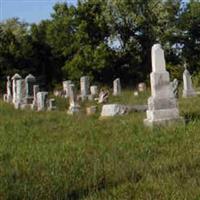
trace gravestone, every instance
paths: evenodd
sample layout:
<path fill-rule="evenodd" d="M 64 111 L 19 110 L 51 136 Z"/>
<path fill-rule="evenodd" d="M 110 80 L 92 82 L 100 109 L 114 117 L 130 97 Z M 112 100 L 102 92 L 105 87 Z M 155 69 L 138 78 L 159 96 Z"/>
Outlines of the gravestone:
<path fill-rule="evenodd" d="M 114 80 L 113 83 L 113 94 L 114 96 L 118 96 L 121 95 L 121 87 L 120 78 L 118 78 Z"/>
<path fill-rule="evenodd" d="M 94 85 L 90 87 L 90 89 L 91 95 L 96 96 L 98 95 L 98 86 Z"/>
<path fill-rule="evenodd" d="M 51 111 L 56 110 L 56 103 L 54 98 L 50 98 L 52 99 L 49 99 L 48 104 L 48 111 Z"/>
<path fill-rule="evenodd" d="M 175 97 L 176 98 L 178 98 L 178 81 L 179 80 L 175 79 L 169 84 L 171 84 L 172 90 Z"/>
<path fill-rule="evenodd" d="M 73 83 L 72 82 L 71 80 L 66 80 L 68 81 L 63 81 L 63 85 L 64 97 L 67 98 L 69 97 L 69 85 Z"/>
<path fill-rule="evenodd" d="M 183 97 L 185 98 L 189 97 L 193 97 L 196 96 L 196 93 L 193 87 L 192 82 L 191 76 L 189 72 L 186 68 L 186 65 L 185 68 L 183 75 Z"/>
<path fill-rule="evenodd" d="M 47 108 L 48 94 L 48 92 L 38 92 L 37 95 L 37 111 L 45 111 Z"/>
<path fill-rule="evenodd" d="M 146 113 L 147 117 L 144 121 L 145 125 L 151 126 L 154 125 L 161 125 L 173 122 L 177 122 L 179 121 L 183 122 L 183 120 L 179 115 L 179 110 L 178 110 L 176 98 L 174 96 L 170 83 L 170 79 L 169 74 L 166 70 L 166 65 L 164 56 L 164 52 L 160 44 L 155 44 L 152 48 L 152 72 L 150 76 L 151 86 L 151 96 L 148 100 L 148 109 Z"/>
<path fill-rule="evenodd" d="M 139 83 L 138 86 L 138 90 L 139 92 L 143 92 L 146 91 L 146 84 L 142 82 L 143 83 Z"/>
<path fill-rule="evenodd" d="M 37 93 L 38 93 L 40 89 L 39 90 L 39 85 L 34 85 L 33 88 L 33 100 L 32 107 L 31 107 L 33 110 L 37 109 Z"/>
<path fill-rule="evenodd" d="M 101 115 L 101 117 L 110 117 L 120 115 L 125 115 L 127 113 L 127 109 L 126 106 L 118 104 L 106 104 L 108 105 L 103 105 Z"/>
<path fill-rule="evenodd" d="M 6 95 L 7 93 L 6 100 L 9 104 L 10 103 L 12 102 L 12 94 L 11 89 L 12 91 L 11 87 L 11 83 L 10 76 L 7 76 L 7 80 L 6 89 Z"/>
<path fill-rule="evenodd" d="M 17 91 L 16 81 L 22 79 L 22 77 L 18 74 L 17 73 L 11 78 L 12 82 L 12 89 L 13 97 L 12 101 L 14 105 L 15 103 L 16 101 L 17 103 L 17 96 L 16 89 Z"/>
<path fill-rule="evenodd" d="M 23 103 L 24 105 L 24 100 L 25 96 L 24 91 L 25 81 L 22 79 L 18 80 L 16 82 L 16 100 L 14 104 L 16 109 L 19 109 L 20 108 Z"/>
<path fill-rule="evenodd" d="M 68 110 L 68 114 L 72 115 L 79 112 L 80 111 L 80 107 L 77 102 L 77 98 L 75 89 L 75 85 L 74 84 L 70 84 L 69 87 L 69 103 L 70 105 Z"/>
<path fill-rule="evenodd" d="M 98 102 L 99 104 L 106 103 L 108 101 L 109 95 L 109 91 L 108 90 L 104 90 L 102 89 L 99 94 Z"/>
<path fill-rule="evenodd" d="M 88 100 L 92 101 L 92 100 L 96 99 L 94 98 L 98 96 L 98 87 L 95 85 L 94 85 L 90 87 L 90 95 L 88 95 Z"/>
<path fill-rule="evenodd" d="M 26 92 L 25 103 L 27 104 L 31 104 L 33 103 L 34 95 L 33 90 L 33 86 L 34 86 L 36 82 L 36 78 L 32 75 L 30 73 L 27 77 L 26 75 L 25 82 Z"/>
<path fill-rule="evenodd" d="M 82 78 L 81 76 L 80 83 L 81 96 L 82 100 L 86 100 L 89 94 L 90 85 L 89 81 L 89 77 L 87 76 L 83 76 Z"/>

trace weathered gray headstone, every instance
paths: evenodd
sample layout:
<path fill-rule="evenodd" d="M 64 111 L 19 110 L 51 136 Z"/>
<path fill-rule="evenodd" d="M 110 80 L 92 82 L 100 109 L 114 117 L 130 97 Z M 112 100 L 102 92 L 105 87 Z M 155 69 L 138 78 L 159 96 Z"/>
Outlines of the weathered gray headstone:
<path fill-rule="evenodd" d="M 90 92 L 92 96 L 97 96 L 98 94 L 98 86 L 94 85 L 90 87 Z"/>
<path fill-rule="evenodd" d="M 79 112 L 80 111 L 80 107 L 77 102 L 77 98 L 75 89 L 75 85 L 74 84 L 70 84 L 69 87 L 69 102 L 70 106 L 69 104 L 68 114 L 72 115 Z"/>
<path fill-rule="evenodd" d="M 33 110 L 37 109 L 37 93 L 38 93 L 40 89 L 39 90 L 39 85 L 34 85 L 33 88 L 33 99 L 32 108 Z"/>
<path fill-rule="evenodd" d="M 176 98 L 178 98 L 178 81 L 179 80 L 175 79 L 169 84 L 171 84 L 172 90 L 175 97 Z"/>
<path fill-rule="evenodd" d="M 10 76 L 7 76 L 7 80 L 6 89 L 7 94 L 6 92 L 7 96 L 6 101 L 9 103 L 13 102 L 12 101 L 12 94 L 11 89 L 12 91 L 11 86 L 12 84 L 11 83 Z"/>
<path fill-rule="evenodd" d="M 120 78 L 118 78 L 114 80 L 113 83 L 113 95 L 116 96 L 121 95 L 121 87 Z"/>
<path fill-rule="evenodd" d="M 26 104 L 32 104 L 33 102 L 34 97 L 33 90 L 33 86 L 34 86 L 36 82 L 36 78 L 32 75 L 30 73 L 27 77 L 26 75 L 25 82 L 26 92 L 26 96 L 25 98 Z"/>
<path fill-rule="evenodd" d="M 17 100 L 17 96 L 16 89 L 17 91 L 16 81 L 22 79 L 22 77 L 18 74 L 16 74 L 11 78 L 12 82 L 12 87 L 13 97 L 12 101 L 14 105 Z"/>
<path fill-rule="evenodd" d="M 143 92 L 146 91 L 146 84 L 142 82 L 143 83 L 139 83 L 138 86 L 138 90 L 139 92 Z"/>
<path fill-rule="evenodd" d="M 147 117 L 144 121 L 145 125 L 151 126 L 154 125 L 160 125 L 165 124 L 170 122 L 181 121 L 182 123 L 183 119 L 179 116 L 179 110 L 178 110 L 176 98 L 174 96 L 170 83 L 169 73 L 166 70 L 166 65 L 164 56 L 164 52 L 160 44 L 155 44 L 152 48 L 152 72 L 150 76 L 151 82 L 151 95 L 152 95 L 148 100 L 148 104 Z"/>
<path fill-rule="evenodd" d="M 52 111 L 57 109 L 56 108 L 55 100 L 56 99 L 52 98 L 50 100 L 49 98 L 48 105 L 48 111 Z"/>
<path fill-rule="evenodd" d="M 86 100 L 89 94 L 90 85 L 89 78 L 88 76 L 83 76 L 82 78 L 81 76 L 80 83 L 81 94 L 82 100 Z"/>
<path fill-rule="evenodd" d="M 71 80 L 66 80 L 68 81 L 63 81 L 63 89 L 65 98 L 68 98 L 69 96 L 69 85 L 73 83 L 72 82 Z"/>
<path fill-rule="evenodd" d="M 47 108 L 48 94 L 48 92 L 38 92 L 37 95 L 37 111 L 45 111 Z"/>
<path fill-rule="evenodd" d="M 192 83 L 191 76 L 188 70 L 185 68 L 185 70 L 183 74 L 183 96 L 184 98 L 196 96 L 196 93 L 193 87 Z"/>
<path fill-rule="evenodd" d="M 106 103 L 108 101 L 109 95 L 109 91 L 107 90 L 101 90 L 99 94 L 98 102 L 99 104 Z"/>
<path fill-rule="evenodd" d="M 106 104 L 108 105 L 103 105 L 101 115 L 101 117 L 110 117 L 119 115 L 123 115 L 127 113 L 127 109 L 126 106 L 125 106 L 118 104 Z"/>

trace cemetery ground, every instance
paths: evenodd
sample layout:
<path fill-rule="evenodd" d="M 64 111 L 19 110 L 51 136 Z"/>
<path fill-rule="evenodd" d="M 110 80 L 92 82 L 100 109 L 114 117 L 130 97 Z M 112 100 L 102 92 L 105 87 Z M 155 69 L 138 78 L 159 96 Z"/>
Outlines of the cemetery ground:
<path fill-rule="evenodd" d="M 72 116 L 67 116 L 67 110 L 68 106 L 65 99 L 57 99 L 58 107 L 60 110 L 52 112 L 35 112 L 28 110 L 16 110 L 10 105 L 0 102 L 0 199 L 34 199 L 47 200 L 54 199 L 92 200 L 117 199 L 121 200 L 144 199 L 196 199 L 200 198 L 200 97 L 184 99 L 180 98 L 179 102 L 180 114 L 186 118 L 186 125 L 175 125 L 167 127 L 159 127 L 152 129 L 143 126 L 143 120 L 146 116 L 145 113 L 133 113 L 128 115 L 111 118 L 104 120 L 99 120 L 99 115 L 91 116 L 87 116 L 83 114 Z M 143 94 L 139 97 L 134 97 L 132 92 L 126 91 L 119 97 L 112 97 L 109 102 L 115 102 L 131 104 L 146 104 L 149 94 Z"/>

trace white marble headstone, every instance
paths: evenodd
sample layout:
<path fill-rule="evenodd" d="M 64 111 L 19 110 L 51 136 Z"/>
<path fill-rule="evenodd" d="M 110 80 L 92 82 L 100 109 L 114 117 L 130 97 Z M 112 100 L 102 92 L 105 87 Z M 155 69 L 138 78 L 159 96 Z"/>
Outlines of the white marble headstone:
<path fill-rule="evenodd" d="M 148 109 L 146 113 L 147 117 L 144 121 L 145 125 L 150 125 L 148 126 L 156 125 L 160 125 L 168 123 L 180 121 L 182 122 L 183 120 L 179 115 L 179 111 L 177 106 L 177 102 L 175 97 L 170 83 L 170 79 L 169 74 L 166 70 L 165 58 L 164 57 L 164 52 L 159 44 L 157 44 L 152 47 L 152 72 L 150 76 L 151 86 L 151 96 L 148 100 Z"/>

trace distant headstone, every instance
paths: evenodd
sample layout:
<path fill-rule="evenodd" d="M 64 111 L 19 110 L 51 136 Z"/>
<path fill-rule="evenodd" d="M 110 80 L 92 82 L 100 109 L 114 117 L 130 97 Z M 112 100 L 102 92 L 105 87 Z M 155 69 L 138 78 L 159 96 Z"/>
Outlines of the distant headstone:
<path fill-rule="evenodd" d="M 33 88 L 33 99 L 32 108 L 33 110 L 37 109 L 37 93 L 38 93 L 40 89 L 39 90 L 39 85 L 34 85 Z"/>
<path fill-rule="evenodd" d="M 68 110 L 68 114 L 72 115 L 79 112 L 80 111 L 80 107 L 77 102 L 77 98 L 75 89 L 75 85 L 74 84 L 70 84 L 69 87 L 69 103 L 70 105 Z"/>
<path fill-rule="evenodd" d="M 45 111 L 47 108 L 48 94 L 48 92 L 38 92 L 37 95 L 37 111 Z"/>
<path fill-rule="evenodd" d="M 80 83 L 81 94 L 82 100 L 86 100 L 89 94 L 90 85 L 89 78 L 88 76 L 83 76 L 82 78 L 81 76 Z"/>
<path fill-rule="evenodd" d="M 139 83 L 138 86 L 138 90 L 139 92 L 143 92 L 146 91 L 146 84 L 142 82 L 143 83 Z"/>
<path fill-rule="evenodd" d="M 7 80 L 6 89 L 7 94 L 6 92 L 7 96 L 6 101 L 9 103 L 13 102 L 12 101 L 12 94 L 11 89 L 12 91 L 11 86 L 12 84 L 11 83 L 10 76 L 7 76 Z"/>
<path fill-rule="evenodd" d="M 73 83 L 72 82 L 71 80 L 66 80 L 68 81 L 63 81 L 63 85 L 64 97 L 67 98 L 69 97 L 69 85 Z"/>
<path fill-rule="evenodd" d="M 178 98 L 178 81 L 179 80 L 175 79 L 169 84 L 171 84 L 172 90 L 175 97 L 176 98 Z"/>
<path fill-rule="evenodd" d="M 22 79 L 20 79 L 16 81 L 16 100 L 14 104 L 15 104 L 15 108 L 17 109 L 21 107 L 20 106 L 25 102 L 23 102 L 24 98 L 23 88 L 24 88 L 25 81 Z"/>
<path fill-rule="evenodd" d="M 12 87 L 13 97 L 12 101 L 14 105 L 17 100 L 17 91 L 16 93 L 17 88 L 16 81 L 22 79 L 22 77 L 18 74 L 16 74 L 11 78 L 12 82 Z"/>
<path fill-rule="evenodd" d="M 101 90 L 99 94 L 98 102 L 99 104 L 106 103 L 108 101 L 109 95 L 109 91 L 107 90 Z"/>
<path fill-rule="evenodd" d="M 196 93 L 193 87 L 192 83 L 191 76 L 188 70 L 185 68 L 185 70 L 183 74 L 183 96 L 184 98 L 196 96 Z"/>
<path fill-rule="evenodd" d="M 33 75 L 29 74 L 30 75 L 26 76 L 25 81 L 26 92 L 26 96 L 25 98 L 26 104 L 32 104 L 34 97 L 33 91 L 33 87 L 36 83 L 36 79 Z"/>
<path fill-rule="evenodd" d="M 98 95 L 98 86 L 94 85 L 90 87 L 90 91 L 91 95 L 95 97 L 96 96 Z"/>
<path fill-rule="evenodd" d="M 114 80 L 113 83 L 113 94 L 114 96 L 118 96 L 121 95 L 121 87 L 120 78 L 118 78 Z"/>
<path fill-rule="evenodd" d="M 101 115 L 101 117 L 110 117 L 119 115 L 123 115 L 127 113 L 127 109 L 126 106 L 125 106 L 118 104 L 106 104 L 108 105 L 103 105 Z"/>
<path fill-rule="evenodd" d="M 57 109 L 56 108 L 55 100 L 56 99 L 52 98 L 50 100 L 49 98 L 48 105 L 48 111 L 52 111 Z"/>
<path fill-rule="evenodd" d="M 152 48 L 152 72 L 150 76 L 151 82 L 151 95 L 152 95 L 148 100 L 148 104 L 147 117 L 144 121 L 145 125 L 151 126 L 154 125 L 162 125 L 168 123 L 180 121 L 183 122 L 183 120 L 179 115 L 179 111 L 177 107 L 177 102 L 175 97 L 174 96 L 170 83 L 169 73 L 166 70 L 166 65 L 164 56 L 164 52 L 160 44 L 155 44 Z"/>

